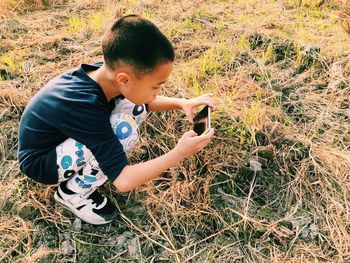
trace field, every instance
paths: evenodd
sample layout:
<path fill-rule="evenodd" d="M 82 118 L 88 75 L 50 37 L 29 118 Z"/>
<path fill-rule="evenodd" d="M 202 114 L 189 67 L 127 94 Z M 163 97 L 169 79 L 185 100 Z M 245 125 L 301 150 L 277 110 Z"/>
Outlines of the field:
<path fill-rule="evenodd" d="M 343 28 L 346 12 L 339 14 L 344 5 L 341 1 L 283 0 L 208 0 L 189 1 L 135 0 L 21 0 L 1 0 L 0 9 L 0 262 L 280 262 L 350 262 L 350 37 Z M 17 131 L 20 117 L 28 101 L 48 80 L 82 63 L 93 63 L 103 59 L 99 41 L 107 27 L 121 15 L 135 13 L 151 20 L 169 37 L 177 52 L 174 71 L 162 91 L 163 96 L 192 97 L 209 92 L 214 93 L 219 108 L 213 114 L 213 125 L 216 130 L 215 137 L 207 148 L 139 189 L 125 194 L 117 193 L 110 184 L 104 185 L 102 191 L 109 196 L 118 207 L 120 217 L 109 225 L 93 226 L 83 223 L 54 201 L 53 194 L 58 185 L 46 186 L 34 182 L 21 173 L 16 159 L 18 142 Z M 169 151 L 185 131 L 191 128 L 181 111 L 151 114 L 141 130 L 142 139 L 129 158 L 131 163 L 148 160 Z"/>

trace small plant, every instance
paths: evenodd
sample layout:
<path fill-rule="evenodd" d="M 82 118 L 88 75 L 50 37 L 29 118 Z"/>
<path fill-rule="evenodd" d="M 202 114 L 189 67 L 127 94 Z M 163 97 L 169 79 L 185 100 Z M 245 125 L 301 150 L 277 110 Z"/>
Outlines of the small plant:
<path fill-rule="evenodd" d="M 320 48 L 318 47 L 304 46 L 306 47 L 299 47 L 297 50 L 297 55 L 296 60 L 297 66 L 298 64 L 302 71 L 311 67 L 314 67 L 320 64 L 321 59 L 320 58 Z"/>
<path fill-rule="evenodd" d="M 270 43 L 267 48 L 263 55 L 263 63 L 265 63 L 274 59 L 275 54 L 274 47 L 272 43 Z"/>
<path fill-rule="evenodd" d="M 232 49 L 225 47 L 225 43 L 220 43 L 219 45 L 208 50 L 201 58 L 199 62 L 199 75 L 204 78 L 208 76 L 212 76 L 219 72 L 221 70 L 231 61 L 233 54 L 233 53 Z"/>
<path fill-rule="evenodd" d="M 216 57 L 214 49 L 210 49 L 202 56 L 199 62 L 199 73 L 201 77 L 205 77 L 206 75 L 211 76 L 215 74 L 220 67 L 220 64 L 217 58 Z"/>
<path fill-rule="evenodd" d="M 323 13 L 322 12 L 320 8 L 312 8 L 314 9 L 310 9 L 308 13 L 312 18 L 319 19 L 323 19 L 325 18 Z"/>
<path fill-rule="evenodd" d="M 249 131 L 251 135 L 251 140 L 247 144 L 251 144 L 253 139 L 255 136 L 255 132 L 262 129 L 263 123 L 263 117 L 265 114 L 265 110 L 262 106 L 260 101 L 257 101 L 253 103 L 251 107 L 246 109 L 244 112 L 243 123 L 247 130 L 248 131 Z M 259 96 L 258 93 L 257 96 Z"/>
<path fill-rule="evenodd" d="M 154 20 L 154 17 L 152 13 L 151 12 L 143 11 L 142 12 L 142 17 L 143 17 L 151 21 Z"/>
<path fill-rule="evenodd" d="M 105 22 L 106 18 L 105 17 L 101 12 L 98 12 L 94 14 L 91 19 L 90 23 L 92 28 L 96 31 L 100 31 L 100 30 Z"/>
<path fill-rule="evenodd" d="M 103 10 L 94 14 L 93 15 L 90 22 L 90 27 L 94 30 L 98 32 L 102 29 L 104 25 L 108 24 L 109 21 L 113 19 L 113 15 L 111 10 L 107 9 Z"/>
<path fill-rule="evenodd" d="M 186 18 L 186 19 L 180 22 L 170 26 L 166 29 L 168 35 L 172 37 L 173 37 L 179 34 L 179 32 L 185 31 L 185 32 L 189 31 L 194 32 L 200 32 L 202 29 L 202 25 L 196 21 L 190 18 Z"/>
<path fill-rule="evenodd" d="M 15 53 L 13 52 L 0 56 L 0 69 L 2 69 L 2 71 L 0 75 L 0 79 L 11 79 L 13 78 L 13 74 L 20 74 L 24 71 L 23 70 L 20 65 L 22 64 L 22 59 L 23 55 L 22 52 L 18 51 Z"/>
<path fill-rule="evenodd" d="M 202 90 L 200 82 L 198 79 L 197 71 L 196 71 L 193 69 L 188 67 L 184 72 L 184 77 L 183 75 L 184 81 L 188 86 L 190 86 L 192 93 L 196 95 L 202 94 Z"/>
<path fill-rule="evenodd" d="M 224 23 L 222 21 L 218 21 L 217 24 L 217 31 L 219 34 L 223 32 L 225 27 Z"/>
<path fill-rule="evenodd" d="M 239 50 L 243 51 L 247 51 L 250 50 L 250 46 L 249 41 L 245 36 L 246 35 L 241 35 L 237 42 L 237 46 Z"/>
<path fill-rule="evenodd" d="M 73 34 L 74 34 L 81 31 L 84 28 L 85 24 L 85 20 L 84 22 L 83 18 L 76 16 L 71 16 L 69 19 L 69 27 L 68 31 Z"/>
<path fill-rule="evenodd" d="M 15 68 L 15 63 L 13 57 L 9 55 L 5 55 L 0 57 L 0 65 L 3 67 L 7 68 L 9 70 L 14 71 L 16 67 Z"/>

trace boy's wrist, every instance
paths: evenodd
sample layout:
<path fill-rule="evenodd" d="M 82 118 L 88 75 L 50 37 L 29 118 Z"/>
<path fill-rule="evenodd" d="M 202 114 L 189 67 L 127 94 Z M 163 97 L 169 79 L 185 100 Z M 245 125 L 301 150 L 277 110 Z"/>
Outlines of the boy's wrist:
<path fill-rule="evenodd" d="M 186 98 L 179 98 L 179 107 L 180 109 L 184 109 L 184 107 L 188 101 L 188 99 Z"/>
<path fill-rule="evenodd" d="M 172 157 L 170 158 L 174 161 L 174 165 L 175 165 L 184 159 L 185 159 L 185 157 L 177 147 L 176 147 L 167 153 L 167 154 Z"/>

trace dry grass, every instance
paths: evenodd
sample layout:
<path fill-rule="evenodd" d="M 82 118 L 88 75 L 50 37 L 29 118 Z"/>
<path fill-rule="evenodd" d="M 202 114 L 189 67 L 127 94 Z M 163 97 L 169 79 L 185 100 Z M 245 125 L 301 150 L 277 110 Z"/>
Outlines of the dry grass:
<path fill-rule="evenodd" d="M 342 7 L 341 14 L 340 12 L 340 17 L 342 21 L 342 25 L 346 32 L 348 32 L 350 35 L 350 1 L 346 0 Z"/>
<path fill-rule="evenodd" d="M 350 86 L 349 37 L 341 28 L 341 24 L 347 30 L 347 8 L 345 4 L 339 20 L 340 1 L 179 1 L 30 1 L 14 2 L 8 0 L 1 2 L 0 49 L 0 117 L 0 179 L 0 236 L 1 262 L 100 262 L 102 258 L 106 262 L 128 261 L 153 262 L 350 262 L 349 202 L 350 139 Z M 95 227 L 83 224 L 81 231 L 73 222 L 72 214 L 55 204 L 52 197 L 55 187 L 45 187 L 30 180 L 20 173 L 16 159 L 18 122 L 22 111 L 31 96 L 53 77 L 83 62 L 88 63 L 101 59 L 99 40 L 107 24 L 123 14 L 135 12 L 152 19 L 170 38 L 176 48 L 177 59 L 175 71 L 164 89 L 164 94 L 171 96 L 192 96 L 206 92 L 214 92 L 220 105 L 214 116 L 215 138 L 207 149 L 134 192 L 126 195 L 116 194 L 109 184 L 103 190 L 117 203 L 120 210 L 120 219 L 107 226 Z M 143 128 L 143 140 L 130 158 L 133 163 L 153 158 L 171 149 L 184 131 L 190 128 L 181 112 L 152 114 Z M 72 251 L 67 250 L 67 244 L 71 245 Z"/>
<path fill-rule="evenodd" d="M 13 0 L 4 0 L 0 2 L 0 18 L 17 14 L 22 14 L 30 11 L 39 10 L 45 8 L 53 8 L 59 6 L 60 6 L 69 2 L 68 0 L 21 0 L 17 1 Z"/>

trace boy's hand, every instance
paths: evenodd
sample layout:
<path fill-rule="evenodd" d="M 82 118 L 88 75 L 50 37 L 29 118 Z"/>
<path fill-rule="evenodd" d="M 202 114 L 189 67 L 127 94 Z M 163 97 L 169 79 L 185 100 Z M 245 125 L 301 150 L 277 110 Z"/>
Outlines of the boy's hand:
<path fill-rule="evenodd" d="M 215 108 L 215 104 L 216 105 L 212 97 L 213 94 L 208 93 L 206 94 L 205 94 L 195 98 L 187 99 L 183 101 L 181 106 L 183 110 L 187 116 L 190 123 L 193 124 L 194 110 L 196 108 L 199 106 L 203 105 L 207 105 L 210 107 Z"/>
<path fill-rule="evenodd" d="M 214 133 L 214 129 L 212 128 L 210 129 L 209 129 L 199 136 L 198 137 L 197 133 L 192 130 L 189 131 L 184 134 L 180 139 L 174 149 L 175 152 L 184 158 L 188 157 L 193 155 L 208 145 L 213 137 Z"/>

